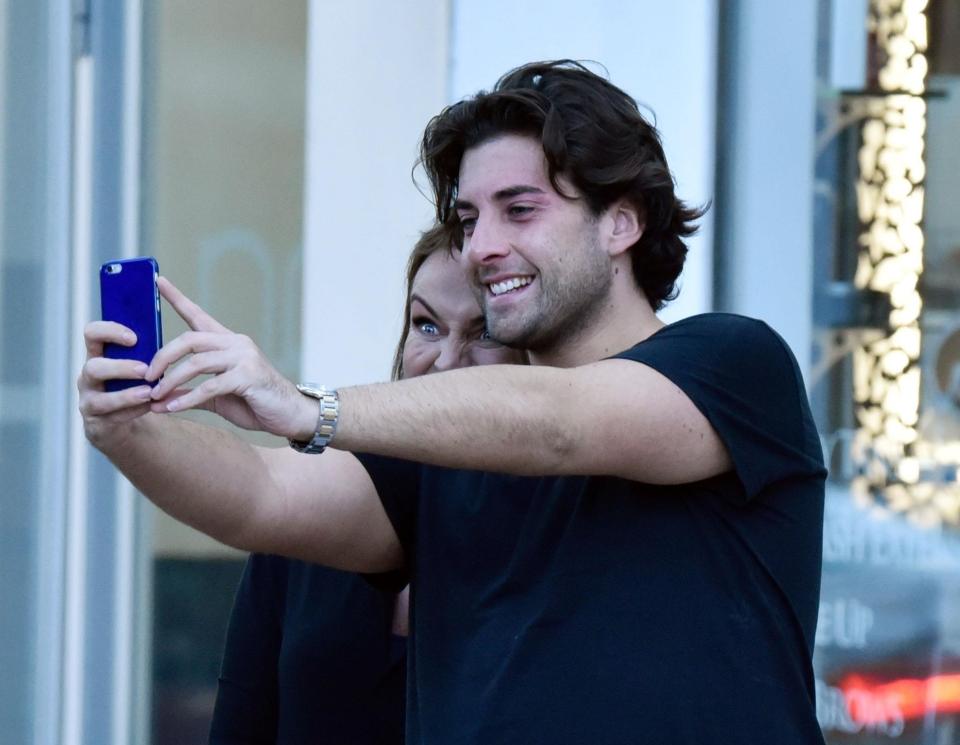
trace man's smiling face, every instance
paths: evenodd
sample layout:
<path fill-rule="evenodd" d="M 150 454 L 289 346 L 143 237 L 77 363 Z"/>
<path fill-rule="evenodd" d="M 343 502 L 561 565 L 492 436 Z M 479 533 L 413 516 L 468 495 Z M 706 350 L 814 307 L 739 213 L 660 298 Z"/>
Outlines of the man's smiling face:
<path fill-rule="evenodd" d="M 541 144 L 530 136 L 504 135 L 467 150 L 461 162 L 456 210 L 464 231 L 464 254 L 472 281 L 483 309 L 491 336 L 503 343 L 536 351 L 550 349 L 572 340 L 598 317 L 610 290 L 612 274 L 610 259 L 598 240 L 598 224 L 582 199 L 570 199 L 577 191 L 561 179 L 562 196 L 551 185 Z"/>

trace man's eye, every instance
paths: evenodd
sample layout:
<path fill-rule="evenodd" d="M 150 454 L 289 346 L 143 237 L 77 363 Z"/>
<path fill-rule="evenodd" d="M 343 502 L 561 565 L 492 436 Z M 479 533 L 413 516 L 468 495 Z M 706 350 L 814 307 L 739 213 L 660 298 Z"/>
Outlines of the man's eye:
<path fill-rule="evenodd" d="M 500 346 L 500 343 L 494 339 L 486 328 L 479 334 L 478 342 L 486 347 L 495 347 Z"/>
<path fill-rule="evenodd" d="M 514 217 L 521 217 L 533 211 L 533 207 L 526 205 L 511 205 L 508 210 L 509 214 Z"/>

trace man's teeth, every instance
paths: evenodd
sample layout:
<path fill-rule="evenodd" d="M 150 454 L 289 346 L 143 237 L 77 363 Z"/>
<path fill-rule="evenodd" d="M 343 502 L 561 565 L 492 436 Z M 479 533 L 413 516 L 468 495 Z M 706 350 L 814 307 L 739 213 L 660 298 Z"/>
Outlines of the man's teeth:
<path fill-rule="evenodd" d="M 488 285 L 493 295 L 497 296 L 527 285 L 533 280 L 529 277 L 519 278 L 518 276 L 510 279 Z"/>

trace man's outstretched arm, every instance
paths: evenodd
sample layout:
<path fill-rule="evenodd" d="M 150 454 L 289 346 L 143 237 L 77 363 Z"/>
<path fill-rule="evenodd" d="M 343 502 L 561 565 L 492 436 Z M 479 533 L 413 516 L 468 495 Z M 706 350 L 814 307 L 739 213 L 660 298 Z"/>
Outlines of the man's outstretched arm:
<path fill-rule="evenodd" d="M 189 421 L 149 413 L 149 386 L 105 393 L 102 382 L 111 378 L 141 378 L 145 370 L 134 361 L 105 359 L 101 354 L 105 342 L 124 344 L 125 329 L 114 323 L 94 322 L 84 332 L 89 357 L 77 382 L 87 438 L 108 456 L 139 490 L 167 513 L 225 543 L 245 550 L 279 553 L 348 570 L 375 572 L 398 568 L 402 562 L 402 550 L 371 481 L 361 464 L 350 453 L 330 452 L 323 459 L 299 454 L 287 448 L 271 449 L 256 447 L 229 433 Z"/>
<path fill-rule="evenodd" d="M 490 366 L 439 373 L 410 380 L 342 389 L 339 426 L 331 447 L 352 452 L 369 452 L 444 466 L 532 475 L 611 475 L 652 483 L 685 483 L 710 477 L 731 469 L 729 454 L 707 419 L 675 384 L 651 368 L 633 361 L 614 359 L 568 369 L 539 366 Z M 276 373 L 250 339 L 225 330 L 163 279 L 160 291 L 193 329 L 164 347 L 151 364 L 149 379 L 166 374 L 154 390 L 153 412 L 176 411 L 197 407 L 212 408 L 236 422 L 298 440 L 310 440 L 318 417 L 318 402 L 298 394 L 292 383 Z M 200 374 L 213 374 L 191 391 L 181 388 Z M 242 401 L 242 417 L 231 410 L 234 401 Z"/>
<path fill-rule="evenodd" d="M 732 465 L 724 445 L 705 417 L 679 388 L 656 370 L 636 362 L 616 359 L 568 369 L 545 367 L 499 366 L 458 370 L 399 383 L 341 389 L 341 422 L 333 446 L 345 450 L 362 450 L 447 466 L 530 475 L 611 475 L 649 483 L 687 483 L 728 471 Z"/>

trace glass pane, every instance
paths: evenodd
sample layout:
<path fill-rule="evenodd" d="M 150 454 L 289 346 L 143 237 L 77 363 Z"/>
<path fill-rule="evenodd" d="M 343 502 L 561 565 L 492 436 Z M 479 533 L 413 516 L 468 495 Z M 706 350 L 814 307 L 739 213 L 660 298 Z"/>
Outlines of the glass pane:
<path fill-rule="evenodd" d="M 69 398 L 63 372 L 70 367 L 67 331 L 69 308 L 67 243 L 69 163 L 69 60 L 57 45 L 65 43 L 57 13 L 45 2 L 22 3 L 0 0 L 0 485 L 0 726 L 0 741 L 21 743 L 50 741 L 58 725 L 61 668 L 65 481 Z"/>
<path fill-rule="evenodd" d="M 817 339 L 812 393 L 831 468 L 825 519 L 823 584 L 816 647 L 818 713 L 828 743 L 954 743 L 960 735 L 960 490 L 957 477 L 960 460 L 960 311 L 960 212 L 960 155 L 956 134 L 960 129 L 960 68 L 956 54 L 960 31 L 955 2 L 899 3 L 871 2 L 859 32 L 868 36 L 864 84 L 853 90 L 838 90 L 824 81 L 819 102 L 816 211 Z M 820 68 L 829 68 L 826 42 L 820 46 Z M 830 16 L 826 14 L 822 38 L 828 39 Z M 842 3 L 822 4 L 836 11 Z"/>
<path fill-rule="evenodd" d="M 174 0 L 144 4 L 144 172 L 142 252 L 157 257 L 162 273 L 227 327 L 252 336 L 286 375 L 296 379 L 300 353 L 300 284 L 304 151 L 306 51 L 306 0 L 267 4 L 255 0 Z M 244 557 L 157 513 L 154 522 L 154 561 L 153 745 L 206 742 L 226 622 Z M 165 307 L 163 322 L 166 341 L 185 330 L 183 323 Z"/>

